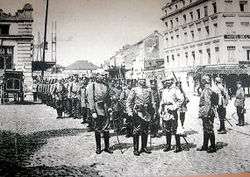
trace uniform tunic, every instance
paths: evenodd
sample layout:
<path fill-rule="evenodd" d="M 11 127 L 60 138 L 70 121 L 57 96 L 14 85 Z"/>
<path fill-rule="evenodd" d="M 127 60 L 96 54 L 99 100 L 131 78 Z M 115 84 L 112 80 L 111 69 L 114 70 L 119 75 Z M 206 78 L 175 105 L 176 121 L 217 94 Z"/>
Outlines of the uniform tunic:
<path fill-rule="evenodd" d="M 134 127 L 133 134 L 143 133 L 147 133 L 148 131 L 148 126 L 150 121 L 151 121 L 153 105 L 152 102 L 152 94 L 150 89 L 146 88 L 138 87 L 136 87 L 131 89 L 129 96 L 127 100 L 127 111 L 130 115 L 134 114 L 133 119 L 133 123 Z"/>
<path fill-rule="evenodd" d="M 96 113 L 97 114 L 97 118 L 94 118 L 95 125 L 94 127 L 95 131 L 101 131 L 99 132 L 108 131 L 110 122 L 108 112 L 108 107 L 110 104 L 110 92 L 108 86 L 102 83 L 92 82 L 90 83 L 89 83 L 86 89 L 88 104 L 89 107 L 92 113 Z"/>
<path fill-rule="evenodd" d="M 203 131 L 209 134 L 215 133 L 214 132 L 214 127 L 213 122 L 214 124 L 214 116 L 215 118 L 214 110 L 215 112 L 213 105 L 212 107 L 211 97 L 213 92 L 212 91 L 210 88 L 204 88 L 201 94 L 199 105 L 199 116 L 202 120 L 203 124 Z"/>
<path fill-rule="evenodd" d="M 160 110 L 163 110 L 162 114 L 161 112 L 161 117 L 163 121 L 163 129 L 165 131 L 163 132 L 176 134 L 178 118 L 177 110 L 180 108 L 184 101 L 184 99 L 183 95 L 180 90 L 180 89 L 173 85 L 171 87 L 163 89 L 162 94 L 162 98 L 160 104 Z"/>

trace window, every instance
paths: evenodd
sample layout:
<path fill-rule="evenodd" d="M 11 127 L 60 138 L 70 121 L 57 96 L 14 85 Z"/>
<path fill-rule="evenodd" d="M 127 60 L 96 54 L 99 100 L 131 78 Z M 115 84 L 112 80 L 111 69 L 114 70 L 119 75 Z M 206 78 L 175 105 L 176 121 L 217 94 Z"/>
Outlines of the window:
<path fill-rule="evenodd" d="M 169 56 L 167 56 L 167 63 L 169 63 Z"/>
<path fill-rule="evenodd" d="M 1 25 L 0 26 L 0 35 L 9 35 L 9 29 L 10 25 L 7 25 L 3 24 Z"/>
<path fill-rule="evenodd" d="M 175 37 L 171 36 L 171 40 L 175 39 L 173 38 Z"/>
<path fill-rule="evenodd" d="M 212 3 L 213 8 L 213 12 L 216 13 L 217 13 L 217 5 L 215 1 L 214 3 Z"/>
<path fill-rule="evenodd" d="M 12 69 L 13 65 L 13 47 L 0 47 L 0 69 Z"/>
<path fill-rule="evenodd" d="M 191 31 L 192 38 L 194 38 L 194 31 Z"/>
<path fill-rule="evenodd" d="M 188 52 L 185 52 L 186 61 L 186 65 L 188 65 Z"/>
<path fill-rule="evenodd" d="M 174 21 L 170 20 L 171 26 L 172 29 L 173 27 L 173 22 Z"/>
<path fill-rule="evenodd" d="M 247 3 L 247 1 L 240 1 L 240 11 L 243 12 L 245 11 L 245 6 Z"/>
<path fill-rule="evenodd" d="M 206 26 L 205 28 L 208 36 L 210 33 L 209 26 Z"/>
<path fill-rule="evenodd" d="M 183 16 L 184 21 L 185 23 L 187 19 L 185 13 Z"/>
<path fill-rule="evenodd" d="M 197 9 L 197 16 L 199 20 L 201 18 L 200 9 Z"/>
<path fill-rule="evenodd" d="M 175 58 L 173 54 L 172 57 L 172 61 L 175 61 Z"/>
<path fill-rule="evenodd" d="M 199 61 L 201 66 L 203 63 L 202 52 L 203 54 L 202 50 L 199 50 Z"/>
<path fill-rule="evenodd" d="M 191 20 L 193 20 L 193 12 L 188 13 L 190 14 Z"/>
<path fill-rule="evenodd" d="M 168 27 L 168 22 L 165 22 L 166 27 Z"/>
<path fill-rule="evenodd" d="M 234 46 L 227 46 L 228 56 L 228 61 L 231 62 L 235 61 L 235 53 L 236 47 Z"/>
<path fill-rule="evenodd" d="M 249 62 L 250 58 L 250 50 L 247 50 L 247 59 Z"/>
<path fill-rule="evenodd" d="M 207 49 L 207 58 L 208 64 L 211 64 L 211 54 L 210 49 Z"/>
<path fill-rule="evenodd" d="M 220 62 L 219 51 L 219 47 L 215 47 L 215 57 L 218 65 Z"/>
<path fill-rule="evenodd" d="M 207 17 L 208 15 L 208 7 L 206 5 L 204 8 L 204 16 Z"/>
<path fill-rule="evenodd" d="M 176 35 L 176 38 L 179 39 L 179 35 Z"/>
<path fill-rule="evenodd" d="M 176 9 L 178 9 L 178 5 L 176 3 L 175 8 Z"/>
<path fill-rule="evenodd" d="M 176 21 L 178 24 L 178 18 L 177 16 Z"/>
<path fill-rule="evenodd" d="M 195 55 L 195 51 L 192 51 L 193 64 L 194 66 L 195 64 L 196 56 Z"/>

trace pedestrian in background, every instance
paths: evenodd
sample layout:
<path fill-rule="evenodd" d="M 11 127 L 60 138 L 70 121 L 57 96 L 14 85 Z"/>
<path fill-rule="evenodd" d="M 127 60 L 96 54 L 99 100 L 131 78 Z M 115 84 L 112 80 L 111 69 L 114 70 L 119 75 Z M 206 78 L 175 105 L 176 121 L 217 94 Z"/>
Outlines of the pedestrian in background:
<path fill-rule="evenodd" d="M 237 86 L 236 97 L 235 102 L 234 104 L 236 108 L 238 117 L 238 123 L 236 125 L 240 126 L 244 126 L 245 124 L 244 116 L 245 112 L 245 107 L 244 109 L 245 103 L 245 95 L 244 90 L 242 86 L 242 82 L 240 81 L 237 82 Z"/>

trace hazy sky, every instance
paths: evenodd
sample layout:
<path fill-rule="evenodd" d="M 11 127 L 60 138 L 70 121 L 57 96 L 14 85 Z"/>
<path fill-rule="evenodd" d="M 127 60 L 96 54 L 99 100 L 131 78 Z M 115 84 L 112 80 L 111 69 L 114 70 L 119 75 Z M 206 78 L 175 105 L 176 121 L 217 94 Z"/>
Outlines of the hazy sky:
<path fill-rule="evenodd" d="M 49 9 L 49 13 L 48 40 L 51 40 L 51 27 L 52 21 L 57 21 L 57 34 L 58 38 L 57 45 L 57 53 L 58 63 L 66 66 L 77 60 L 89 60 L 98 65 L 110 57 L 125 44 L 132 44 L 142 39 L 146 36 L 150 34 L 155 30 L 159 30 L 160 32 L 164 29 L 163 24 L 160 19 L 162 13 L 161 11 L 160 0 L 50 0 Z M 44 29 L 44 19 L 46 0 L 0 0 L 0 8 L 8 12 L 15 12 L 16 9 L 20 9 L 28 2 L 32 3 L 34 10 L 34 30 L 35 40 L 37 40 L 37 33 L 40 32 L 42 33 Z"/>

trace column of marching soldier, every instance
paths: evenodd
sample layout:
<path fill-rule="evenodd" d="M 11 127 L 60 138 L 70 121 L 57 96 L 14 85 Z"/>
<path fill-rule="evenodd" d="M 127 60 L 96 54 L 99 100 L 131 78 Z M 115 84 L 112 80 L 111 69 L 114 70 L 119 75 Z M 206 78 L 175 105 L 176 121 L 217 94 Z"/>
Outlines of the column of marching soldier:
<path fill-rule="evenodd" d="M 109 144 L 109 132 L 111 128 L 118 134 L 126 134 L 126 137 L 133 137 L 134 155 L 138 156 L 142 153 L 152 153 L 147 147 L 148 136 L 150 131 L 151 138 L 159 136 L 159 130 L 161 129 L 166 138 L 166 144 L 163 151 L 166 152 L 171 150 L 171 139 L 173 134 L 176 142 L 175 153 L 182 151 L 180 140 L 180 136 L 185 136 L 183 133 L 183 127 L 185 118 L 185 114 L 189 100 L 182 89 L 181 82 L 177 81 L 174 73 L 161 79 L 163 88 L 158 89 L 158 84 L 156 80 L 150 80 L 150 87 L 146 87 L 146 80 L 143 78 L 139 78 L 136 84 L 131 80 L 108 79 L 105 75 L 98 74 L 92 77 L 79 77 L 76 75 L 62 79 L 41 80 L 37 82 L 37 96 L 46 104 L 56 109 L 59 119 L 66 116 L 83 119 L 83 122 L 88 124 L 89 131 L 94 131 L 96 143 L 96 154 L 102 153 L 101 144 L 101 134 L 103 134 L 105 147 L 104 152 L 112 153 Z M 201 80 L 201 90 L 199 106 L 199 117 L 202 121 L 203 129 L 203 145 L 196 150 L 201 151 L 206 151 L 210 153 L 216 152 L 214 126 L 214 120 L 217 114 L 220 121 L 220 127 L 218 131 L 219 134 L 225 134 L 226 107 L 229 99 L 227 90 L 223 84 L 223 80 L 219 77 L 215 78 L 215 84 L 212 88 L 210 76 L 204 75 Z M 244 106 L 245 97 L 241 82 L 239 80 L 237 87 L 235 105 L 240 122 L 236 125 L 244 126 L 244 116 L 245 110 Z M 139 152 L 139 139 L 141 136 L 141 148 Z M 211 145 L 208 147 L 209 141 Z"/>

